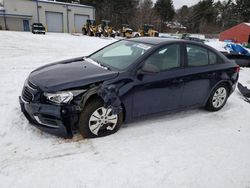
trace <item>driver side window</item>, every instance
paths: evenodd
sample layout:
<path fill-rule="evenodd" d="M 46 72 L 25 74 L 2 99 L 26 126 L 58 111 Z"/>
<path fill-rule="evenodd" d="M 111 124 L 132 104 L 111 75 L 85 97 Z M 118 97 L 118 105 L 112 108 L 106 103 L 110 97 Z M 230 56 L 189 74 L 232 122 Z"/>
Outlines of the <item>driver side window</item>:
<path fill-rule="evenodd" d="M 162 48 L 153 53 L 145 62 L 145 64 L 151 64 L 155 66 L 161 71 L 169 70 L 171 69 L 180 67 L 180 45 L 178 44 L 172 44 L 174 45 L 169 45 Z"/>

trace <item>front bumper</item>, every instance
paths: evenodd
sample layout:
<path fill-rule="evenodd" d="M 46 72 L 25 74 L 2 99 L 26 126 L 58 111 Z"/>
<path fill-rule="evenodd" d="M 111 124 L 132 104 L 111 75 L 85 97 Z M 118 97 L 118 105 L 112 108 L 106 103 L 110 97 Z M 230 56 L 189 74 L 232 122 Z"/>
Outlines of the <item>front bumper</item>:
<path fill-rule="evenodd" d="M 47 32 L 44 30 L 32 30 L 33 33 L 38 33 L 45 34 Z"/>
<path fill-rule="evenodd" d="M 76 125 L 78 121 L 79 113 L 74 107 L 73 105 L 61 106 L 47 104 L 33 103 L 27 103 L 21 99 L 23 98 L 19 96 L 19 101 L 21 108 L 21 110 L 32 125 L 45 132 L 58 136 L 65 138 L 71 138 L 73 137 L 73 133 L 76 129 Z"/>

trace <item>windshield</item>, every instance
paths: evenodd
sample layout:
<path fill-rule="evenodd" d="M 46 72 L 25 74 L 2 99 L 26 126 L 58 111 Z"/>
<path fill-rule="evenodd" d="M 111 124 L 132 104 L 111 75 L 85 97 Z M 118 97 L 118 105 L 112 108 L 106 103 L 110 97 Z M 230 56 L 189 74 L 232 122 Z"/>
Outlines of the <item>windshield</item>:
<path fill-rule="evenodd" d="M 120 41 L 118 42 L 113 44 L 109 46 L 90 56 L 89 58 L 99 63 L 104 66 L 105 66 L 119 70 L 124 70 L 130 66 L 132 64 L 141 56 L 148 50 L 152 47 L 148 44 L 144 44 L 130 41 Z"/>

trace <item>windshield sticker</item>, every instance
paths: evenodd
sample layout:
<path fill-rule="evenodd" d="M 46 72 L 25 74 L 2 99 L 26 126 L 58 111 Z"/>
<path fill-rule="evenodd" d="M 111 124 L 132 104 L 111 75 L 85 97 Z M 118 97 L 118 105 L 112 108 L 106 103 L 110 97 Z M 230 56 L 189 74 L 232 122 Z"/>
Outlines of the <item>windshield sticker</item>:
<path fill-rule="evenodd" d="M 132 46 L 140 48 L 144 50 L 147 50 L 151 48 L 152 47 L 144 44 L 135 44 Z"/>

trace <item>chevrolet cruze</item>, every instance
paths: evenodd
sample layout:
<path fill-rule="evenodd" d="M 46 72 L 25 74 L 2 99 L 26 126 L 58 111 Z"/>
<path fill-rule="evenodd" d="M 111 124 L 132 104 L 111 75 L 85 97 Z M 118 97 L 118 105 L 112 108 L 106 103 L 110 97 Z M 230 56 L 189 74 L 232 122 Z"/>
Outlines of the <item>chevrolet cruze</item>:
<path fill-rule="evenodd" d="M 19 99 L 22 111 L 31 124 L 44 131 L 66 138 L 70 138 L 78 131 L 86 138 L 102 137 L 117 132 L 123 122 L 129 122 L 139 117 L 162 112 L 168 112 L 197 107 L 203 107 L 209 111 L 218 111 L 224 106 L 229 96 L 235 89 L 239 74 L 239 67 L 220 53 L 208 46 L 195 42 L 180 40 L 172 40 L 160 38 L 138 38 L 118 41 L 99 50 L 88 56 L 63 61 L 46 65 L 35 70 L 31 73 L 25 82 L 22 93 Z"/>

